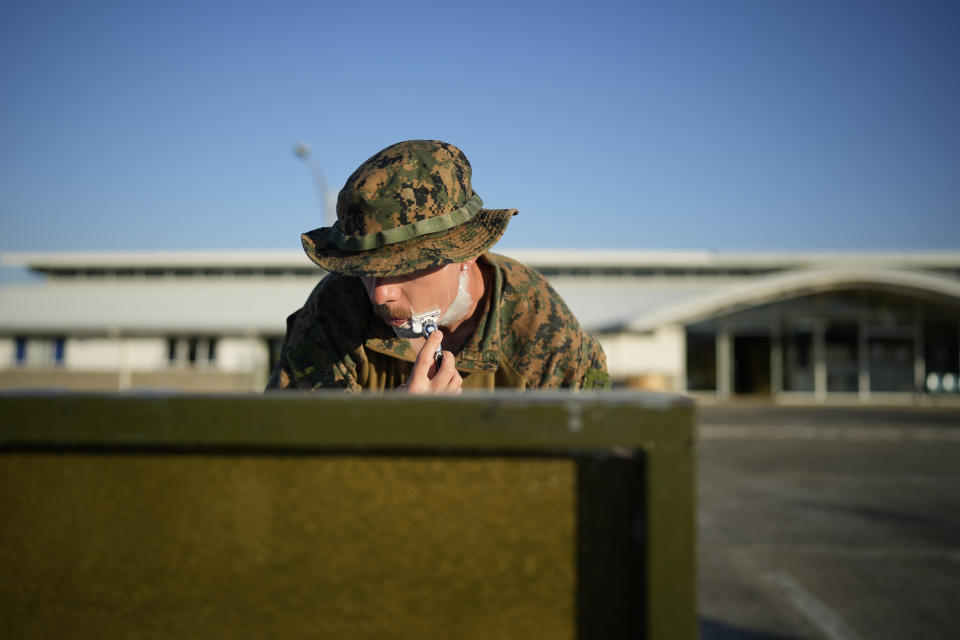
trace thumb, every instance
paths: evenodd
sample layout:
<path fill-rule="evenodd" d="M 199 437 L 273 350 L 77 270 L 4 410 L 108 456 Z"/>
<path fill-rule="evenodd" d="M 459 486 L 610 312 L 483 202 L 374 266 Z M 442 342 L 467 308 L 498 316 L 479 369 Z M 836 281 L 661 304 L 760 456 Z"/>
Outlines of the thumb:
<path fill-rule="evenodd" d="M 436 347 L 440 346 L 442 341 L 443 335 L 442 331 L 438 328 L 439 329 L 434 330 L 429 337 L 427 337 L 425 346 L 432 346 L 433 350 L 436 350 Z"/>
<path fill-rule="evenodd" d="M 434 363 L 433 355 L 441 344 L 443 335 L 439 328 L 429 336 L 416 358 L 411 376 L 426 376 L 430 366 Z"/>

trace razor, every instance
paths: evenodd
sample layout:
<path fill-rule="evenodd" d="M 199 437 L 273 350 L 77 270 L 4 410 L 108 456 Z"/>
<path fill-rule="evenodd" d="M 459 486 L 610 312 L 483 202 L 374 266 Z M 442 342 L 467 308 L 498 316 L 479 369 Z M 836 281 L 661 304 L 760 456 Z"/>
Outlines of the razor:
<path fill-rule="evenodd" d="M 440 316 L 440 309 L 435 309 L 425 313 L 413 315 L 411 318 L 411 328 L 414 333 L 421 334 L 427 338 L 438 329 L 437 323 Z M 442 348 L 439 344 L 433 357 L 438 371 L 443 361 Z"/>

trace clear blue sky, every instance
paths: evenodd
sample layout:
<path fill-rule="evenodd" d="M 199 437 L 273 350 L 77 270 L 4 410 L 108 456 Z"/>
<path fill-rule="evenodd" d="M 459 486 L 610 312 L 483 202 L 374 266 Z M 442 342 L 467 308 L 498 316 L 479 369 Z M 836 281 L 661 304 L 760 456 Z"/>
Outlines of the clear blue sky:
<path fill-rule="evenodd" d="M 462 147 L 474 165 L 474 186 L 489 207 L 519 208 L 501 247 L 540 247 L 760 249 L 931 249 L 960 247 L 960 1 L 859 2 L 778 0 L 678 2 L 387 2 L 179 2 L 5 0 L 0 6 L 0 251 L 57 249 L 298 248 L 300 232 L 321 225 L 319 203 L 308 169 L 291 151 L 297 140 L 309 141 L 332 184 L 338 187 L 359 163 L 387 144 L 410 138 L 440 138 Z"/>

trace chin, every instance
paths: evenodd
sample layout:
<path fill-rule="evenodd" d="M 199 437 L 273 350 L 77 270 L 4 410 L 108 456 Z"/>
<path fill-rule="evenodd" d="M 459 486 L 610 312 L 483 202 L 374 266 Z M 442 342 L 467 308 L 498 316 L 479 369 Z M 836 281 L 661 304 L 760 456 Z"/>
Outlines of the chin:
<path fill-rule="evenodd" d="M 400 338 L 408 338 L 406 339 L 422 337 L 422 334 L 413 331 L 409 326 L 405 325 L 398 326 L 388 325 L 392 328 L 396 335 Z"/>

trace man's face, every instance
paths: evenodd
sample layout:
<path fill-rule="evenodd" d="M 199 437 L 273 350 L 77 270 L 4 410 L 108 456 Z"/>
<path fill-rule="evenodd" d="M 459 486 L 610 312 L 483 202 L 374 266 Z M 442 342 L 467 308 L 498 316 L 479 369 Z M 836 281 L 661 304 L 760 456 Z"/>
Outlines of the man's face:
<path fill-rule="evenodd" d="M 367 277 L 361 278 L 375 311 L 387 324 L 396 329 L 405 330 L 411 329 L 410 321 L 413 316 L 440 308 L 441 315 L 445 314 L 457 296 L 460 279 L 461 266 L 458 262 L 441 267 L 437 267 L 402 276 L 384 277 Z"/>

